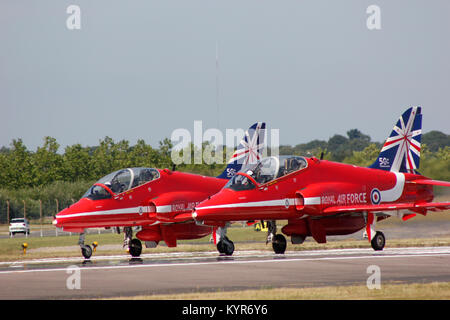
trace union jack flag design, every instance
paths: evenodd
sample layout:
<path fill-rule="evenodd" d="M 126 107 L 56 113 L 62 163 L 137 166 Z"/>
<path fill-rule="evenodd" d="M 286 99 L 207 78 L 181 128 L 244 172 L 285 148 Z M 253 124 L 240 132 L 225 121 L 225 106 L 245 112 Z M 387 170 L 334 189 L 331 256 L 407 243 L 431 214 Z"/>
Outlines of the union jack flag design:
<path fill-rule="evenodd" d="M 416 106 L 410 108 L 403 113 L 394 127 L 390 135 L 385 142 L 377 159 L 370 167 L 388 171 L 410 173 L 415 173 L 415 170 L 419 168 L 420 160 L 422 119 L 421 108 Z"/>
<path fill-rule="evenodd" d="M 257 122 L 250 127 L 245 133 L 240 143 L 232 157 L 230 159 L 226 168 L 218 178 L 230 179 L 232 177 L 240 170 L 243 165 L 251 164 L 255 164 L 262 158 L 262 154 L 265 146 L 265 133 L 266 124 L 263 122 Z"/>

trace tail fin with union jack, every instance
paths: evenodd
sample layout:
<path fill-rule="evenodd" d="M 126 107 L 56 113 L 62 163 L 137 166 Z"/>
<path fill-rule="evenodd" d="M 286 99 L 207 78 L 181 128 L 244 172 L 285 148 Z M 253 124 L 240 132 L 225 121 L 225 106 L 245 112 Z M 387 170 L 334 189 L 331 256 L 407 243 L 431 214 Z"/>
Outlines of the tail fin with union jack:
<path fill-rule="evenodd" d="M 411 173 L 415 173 L 415 170 L 419 168 L 420 161 L 421 139 L 422 116 L 421 111 L 421 107 L 416 106 L 408 109 L 402 114 L 393 129 L 390 135 L 385 142 L 378 157 L 370 167 L 373 168 L 396 172 Z"/>
<path fill-rule="evenodd" d="M 256 163 L 261 159 L 265 144 L 265 132 L 266 124 L 263 122 L 257 122 L 250 127 L 245 133 L 240 143 L 235 152 L 229 161 L 227 166 L 225 169 L 217 178 L 228 179 L 232 178 L 241 168 L 243 164 L 244 165 Z"/>

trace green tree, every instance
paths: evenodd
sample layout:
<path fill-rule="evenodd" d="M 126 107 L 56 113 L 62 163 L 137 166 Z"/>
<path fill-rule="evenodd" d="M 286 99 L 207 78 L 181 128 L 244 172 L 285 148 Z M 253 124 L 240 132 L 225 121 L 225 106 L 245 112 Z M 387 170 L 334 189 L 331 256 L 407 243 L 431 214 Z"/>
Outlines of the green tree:
<path fill-rule="evenodd" d="M 91 165 L 92 172 L 92 176 L 99 178 L 102 177 L 111 172 L 115 170 L 114 165 L 112 151 L 114 146 L 114 142 L 112 138 L 107 136 L 102 140 L 100 140 L 99 146 L 93 151 L 92 156 L 92 167 Z"/>
<path fill-rule="evenodd" d="M 62 167 L 63 160 L 62 155 L 58 154 L 59 145 L 54 138 L 48 136 L 44 138 L 44 144 L 42 147 L 38 147 L 37 152 L 32 155 L 31 160 L 32 158 L 33 185 L 35 186 L 48 184 L 54 181 L 62 180 L 63 176 Z"/>
<path fill-rule="evenodd" d="M 151 146 L 146 144 L 144 140 L 141 139 L 137 141 L 135 146 L 131 147 L 128 156 L 129 165 L 132 167 L 157 167 L 159 160 L 159 156 L 157 150 L 153 149 Z"/>
<path fill-rule="evenodd" d="M 418 171 L 422 174 L 430 178 L 438 180 L 450 181 L 450 147 L 439 148 L 437 152 L 432 153 L 427 144 L 421 144 L 421 155 L 420 166 Z"/>
<path fill-rule="evenodd" d="M 370 136 L 363 134 L 360 130 L 356 129 L 352 129 L 348 131 L 347 130 L 347 135 L 350 140 L 360 140 L 364 141 L 368 143 L 371 139 Z"/>
<path fill-rule="evenodd" d="M 92 156 L 89 154 L 90 148 L 83 148 L 79 143 L 74 145 L 66 147 L 63 157 L 62 170 L 63 174 L 62 180 L 67 181 L 78 181 L 95 180 L 92 174 Z"/>
<path fill-rule="evenodd" d="M 5 186 L 15 189 L 26 186 L 33 186 L 34 177 L 33 174 L 33 165 L 31 157 L 31 153 L 29 152 L 21 139 L 15 140 L 13 138 L 11 151 L 8 155 L 6 159 L 6 163 L 2 164 L 5 166 L 5 172 L 4 176 L 5 180 Z"/>
<path fill-rule="evenodd" d="M 171 168 L 173 164 L 172 160 L 171 159 L 171 153 L 173 146 L 171 139 L 166 138 L 162 141 L 159 141 L 159 159 L 158 166 L 161 168 Z"/>
<path fill-rule="evenodd" d="M 358 166 L 367 167 L 373 163 L 376 159 L 379 154 L 380 150 L 376 144 L 371 144 L 365 148 L 361 151 L 354 151 L 352 152 L 352 156 L 348 157 L 346 157 L 343 161 L 344 163 L 353 164 Z"/>

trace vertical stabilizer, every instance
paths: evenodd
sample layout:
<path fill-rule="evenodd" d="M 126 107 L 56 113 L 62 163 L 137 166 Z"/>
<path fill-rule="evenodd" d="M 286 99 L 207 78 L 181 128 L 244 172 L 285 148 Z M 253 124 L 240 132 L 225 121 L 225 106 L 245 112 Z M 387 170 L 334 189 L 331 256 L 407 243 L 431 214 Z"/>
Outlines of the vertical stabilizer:
<path fill-rule="evenodd" d="M 385 142 L 378 157 L 370 167 L 394 172 L 413 173 L 419 168 L 420 161 L 421 139 L 422 118 L 421 107 L 416 106 L 408 109 L 402 114 L 393 129 L 390 135 Z"/>
<path fill-rule="evenodd" d="M 240 143 L 235 152 L 229 161 L 227 166 L 223 172 L 217 178 L 230 179 L 241 169 L 242 165 L 250 164 L 255 163 L 261 159 L 265 144 L 265 132 L 266 124 L 263 122 L 257 122 L 250 127 L 245 133 Z"/>

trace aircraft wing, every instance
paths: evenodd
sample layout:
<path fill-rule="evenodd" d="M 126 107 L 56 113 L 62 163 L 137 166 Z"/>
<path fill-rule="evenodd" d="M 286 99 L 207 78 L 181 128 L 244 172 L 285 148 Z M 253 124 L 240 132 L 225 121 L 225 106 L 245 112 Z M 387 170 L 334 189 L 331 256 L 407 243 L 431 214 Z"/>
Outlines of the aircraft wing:
<path fill-rule="evenodd" d="M 380 211 L 385 212 L 401 210 L 409 210 L 420 213 L 425 213 L 426 210 L 439 211 L 443 210 L 450 209 L 450 202 L 441 202 L 437 203 L 427 202 L 423 202 L 419 203 L 386 203 L 375 205 L 365 205 L 343 206 L 335 206 L 326 208 L 323 212 L 326 214 L 332 214 L 348 212 L 357 212 L 361 211 L 374 212 Z"/>

